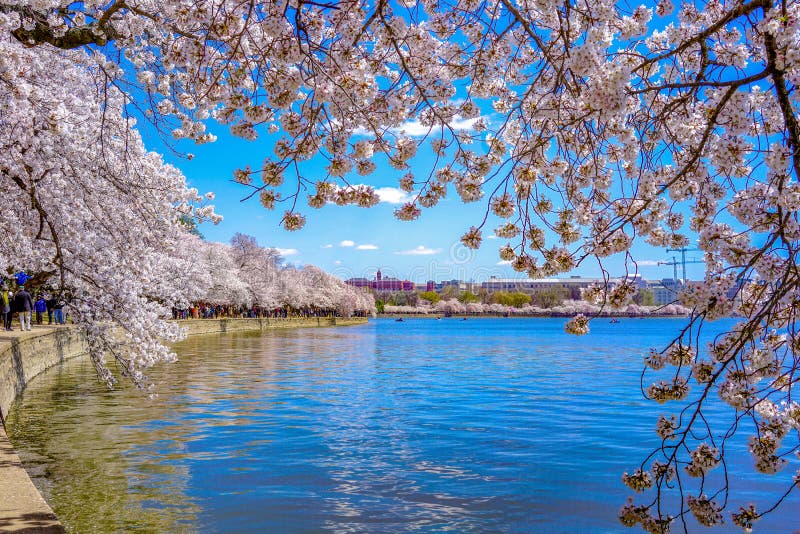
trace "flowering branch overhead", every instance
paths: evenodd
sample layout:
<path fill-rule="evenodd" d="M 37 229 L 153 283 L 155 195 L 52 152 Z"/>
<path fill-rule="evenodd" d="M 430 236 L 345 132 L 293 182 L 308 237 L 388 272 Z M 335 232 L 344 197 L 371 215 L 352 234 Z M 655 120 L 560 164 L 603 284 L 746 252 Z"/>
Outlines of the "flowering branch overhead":
<path fill-rule="evenodd" d="M 623 254 L 631 271 L 637 270 L 631 249 L 638 240 L 663 248 L 682 248 L 696 236 L 707 267 L 702 285 L 686 285 L 679 303 L 693 310 L 688 327 L 660 354 L 677 364 L 646 370 L 659 375 L 645 391 L 657 401 L 683 404 L 663 448 L 625 479 L 634 490 L 654 491 L 653 500 L 624 507 L 622 521 L 656 531 L 667 529 L 672 516 L 714 525 L 731 505 L 723 487 L 713 492 L 701 482 L 725 440 L 738 433 L 750 433 L 755 467 L 765 473 L 799 466 L 790 453 L 798 448 L 797 372 L 800 343 L 794 326 L 800 294 L 797 260 L 800 249 L 800 127 L 797 116 L 800 69 L 800 1 L 709 0 L 677 5 L 670 0 L 651 1 L 634 9 L 615 1 L 457 0 L 343 0 L 338 2 L 201 0 L 188 4 L 175 0 L 93 1 L 63 5 L 53 0 L 0 1 L 0 85 L 4 106 L 0 124 L 5 149 L 14 152 L 2 169 L 2 186 L 32 206 L 38 232 L 21 242 L 47 242 L 47 258 L 70 280 L 69 259 L 87 243 L 62 236 L 58 214 L 37 191 L 90 197 L 94 187 L 50 186 L 51 176 L 96 176 L 125 191 L 127 171 L 110 150 L 136 134 L 121 127 L 124 104 L 145 93 L 151 119 L 179 139 L 214 141 L 205 126 L 209 119 L 228 126 L 233 134 L 253 141 L 264 133 L 279 136 L 259 169 L 242 168 L 233 176 L 269 209 L 286 202 L 282 225 L 295 231 L 307 220 L 297 209 L 305 190 L 311 209 L 330 203 L 374 206 L 380 199 L 368 180 L 382 162 L 397 170 L 399 188 L 413 195 L 394 212 L 402 220 L 416 219 L 454 191 L 463 202 L 486 201 L 486 217 L 465 223 L 464 245 L 478 248 L 491 233 L 501 239 L 500 258 L 534 278 L 567 272 L 584 262 Z M 180 179 L 133 141 L 137 161 L 147 161 L 154 191 L 172 191 L 171 202 L 180 204 Z M 697 347 L 697 333 L 705 321 L 732 315 L 741 317 L 737 327 L 709 347 Z M 731 426 L 714 429 L 703 416 L 713 392 L 731 407 Z M 630 286 L 593 289 L 587 297 L 609 306 L 626 306 Z M 312 157 L 325 162 L 325 174 L 310 181 L 298 173 Z M 83 134 L 68 136 L 63 129 L 75 112 L 93 126 Z M 680 504 L 671 514 L 661 498 L 679 480 Z M 744 506 L 731 520 L 745 527 L 763 513 Z M 687 465 L 699 481 L 694 494 L 682 495 L 691 482 L 682 477 Z M 77 109 L 76 93 L 92 104 L 90 116 Z M 418 123 L 428 134 L 409 136 L 402 126 Z M 588 330 L 587 316 L 569 324 L 576 334 Z M 434 155 L 428 168 L 415 165 L 421 153 Z M 131 211 L 155 213 L 150 202 Z M 42 65 L 63 65 L 64 75 Z M 699 390 L 699 400 L 683 402 Z M 172 176 L 171 187 L 158 182 Z"/>

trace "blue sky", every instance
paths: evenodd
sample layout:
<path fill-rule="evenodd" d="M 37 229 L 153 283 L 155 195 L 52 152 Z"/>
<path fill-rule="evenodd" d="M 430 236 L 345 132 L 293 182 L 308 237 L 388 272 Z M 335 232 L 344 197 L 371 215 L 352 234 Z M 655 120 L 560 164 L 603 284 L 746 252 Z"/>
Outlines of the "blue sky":
<path fill-rule="evenodd" d="M 424 209 L 420 218 L 411 222 L 398 221 L 392 213 L 400 204 L 403 194 L 397 187 L 401 172 L 378 160 L 376 172 L 367 177 L 347 176 L 351 184 L 365 183 L 378 187 L 384 201 L 372 208 L 329 206 L 316 210 L 305 205 L 306 193 L 302 193 L 298 209 L 308 220 L 301 231 L 289 232 L 282 229 L 279 222 L 287 206 L 279 204 L 273 212 L 263 208 L 257 198 L 241 201 L 249 192 L 247 188 L 232 181 L 233 171 L 247 165 L 260 170 L 264 158 L 272 155 L 273 144 L 280 135 L 268 135 L 263 127 L 259 129 L 260 138 L 252 142 L 231 136 L 226 127 L 211 122 L 208 129 L 219 137 L 216 143 L 197 146 L 188 141 L 176 144 L 179 150 L 192 153 L 195 157 L 190 160 L 175 155 L 141 122 L 147 147 L 164 154 L 165 159 L 182 170 L 190 184 L 203 192 L 216 192 L 215 207 L 224 219 L 219 225 L 206 223 L 199 227 L 205 238 L 212 241 L 227 242 L 237 231 L 254 236 L 261 245 L 280 249 L 287 262 L 299 265 L 312 264 L 344 279 L 355 276 L 372 277 L 379 268 L 386 274 L 416 281 L 454 279 L 482 281 L 491 277 L 525 278 L 499 259 L 498 249 L 506 240 L 492 239 L 498 219 L 490 220 L 484 228 L 484 245 L 475 252 L 460 245 L 459 237 L 473 225 L 478 225 L 485 215 L 486 201 L 464 205 L 451 185 L 447 197 L 432 209 Z M 642 276 L 649 279 L 672 278 L 673 266 L 656 264 L 681 254 L 651 247 L 640 240 L 632 248 Z M 300 164 L 303 177 L 314 180 L 325 177 L 325 161 L 311 161 Z M 596 261 L 588 260 L 569 275 L 600 276 L 601 271 Z M 421 175 L 429 169 L 430 155 L 422 149 L 410 165 Z M 604 264 L 612 275 L 625 275 L 622 256 L 605 258 Z M 689 264 L 686 271 L 690 279 L 702 279 L 704 272 L 703 264 Z M 477 102 L 490 124 L 494 112 L 489 101 Z M 660 28 L 675 20 L 675 15 L 655 19 L 652 24 Z M 469 79 L 458 85 L 455 98 L 464 98 Z M 408 135 L 423 134 L 423 129 L 417 124 L 409 124 Z M 702 259 L 701 252 L 689 252 L 686 259 Z"/>
<path fill-rule="evenodd" d="M 256 197 L 242 202 L 249 189 L 232 181 L 233 170 L 249 165 L 258 170 L 265 157 L 272 154 L 273 136 L 264 135 L 252 142 L 231 136 L 223 126 L 211 125 L 210 130 L 219 137 L 215 143 L 197 146 L 189 142 L 180 142 L 175 147 L 194 156 L 191 160 L 177 155 L 155 136 L 144 133 L 147 146 L 164 154 L 165 159 L 182 170 L 191 186 L 216 193 L 215 206 L 224 219 L 220 224 L 203 223 L 199 229 L 208 241 L 228 242 L 237 231 L 254 236 L 261 245 L 280 249 L 288 263 L 315 265 L 344 279 L 356 276 L 372 277 L 379 268 L 384 274 L 415 281 L 456 279 L 482 281 L 492 276 L 525 278 L 500 261 L 497 250 L 505 241 L 489 238 L 495 225 L 490 221 L 484 228 L 484 243 L 480 250 L 472 251 L 462 246 L 458 239 L 472 225 L 477 225 L 483 218 L 486 207 L 485 201 L 464 205 L 451 187 L 447 198 L 431 209 L 425 209 L 419 219 L 411 222 L 398 221 L 392 214 L 403 199 L 403 192 L 396 187 L 402 173 L 379 161 L 377 171 L 370 177 L 348 177 L 351 183 L 368 183 L 378 188 L 383 201 L 373 208 L 328 206 L 318 209 L 307 207 L 303 193 L 298 208 L 307 218 L 306 226 L 300 231 L 287 232 L 278 225 L 286 206 L 280 205 L 273 211 L 263 208 Z M 669 260 L 673 254 L 641 243 L 634 250 L 641 274 L 648 279 L 672 278 L 672 266 L 654 264 L 660 260 Z M 306 178 L 325 177 L 324 164 L 312 161 L 300 168 Z M 587 262 L 570 274 L 586 276 L 601 276 L 596 262 Z M 621 257 L 608 259 L 606 264 L 612 275 L 624 274 Z M 700 279 L 703 275 L 703 264 L 686 265 L 689 279 Z M 427 159 L 423 153 L 410 163 L 420 170 L 425 169 Z M 691 252 L 686 257 L 702 258 L 700 252 Z"/>

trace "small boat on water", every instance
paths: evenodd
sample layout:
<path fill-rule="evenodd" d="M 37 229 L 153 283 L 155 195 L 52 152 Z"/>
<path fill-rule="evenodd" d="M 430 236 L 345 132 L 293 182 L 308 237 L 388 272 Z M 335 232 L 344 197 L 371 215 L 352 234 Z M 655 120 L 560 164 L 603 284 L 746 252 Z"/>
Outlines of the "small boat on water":
<path fill-rule="evenodd" d="M 615 324 L 615 323 L 619 323 L 620 322 L 619 319 L 613 318 L 615 319 L 611 319 L 610 323 Z"/>
<path fill-rule="evenodd" d="M 401 318 L 398 318 L 394 321 L 397 322 L 404 322 L 404 320 L 401 316 Z"/>

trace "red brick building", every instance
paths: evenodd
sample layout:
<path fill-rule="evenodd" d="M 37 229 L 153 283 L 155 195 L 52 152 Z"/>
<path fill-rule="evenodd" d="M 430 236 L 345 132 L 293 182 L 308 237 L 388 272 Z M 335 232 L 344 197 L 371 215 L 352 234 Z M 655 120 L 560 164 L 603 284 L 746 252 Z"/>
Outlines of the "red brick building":
<path fill-rule="evenodd" d="M 366 287 L 376 291 L 414 291 L 414 283 L 408 280 L 402 280 L 391 277 L 384 278 L 380 270 L 378 270 L 375 279 L 371 280 L 364 278 L 350 278 L 344 282 L 355 287 Z"/>

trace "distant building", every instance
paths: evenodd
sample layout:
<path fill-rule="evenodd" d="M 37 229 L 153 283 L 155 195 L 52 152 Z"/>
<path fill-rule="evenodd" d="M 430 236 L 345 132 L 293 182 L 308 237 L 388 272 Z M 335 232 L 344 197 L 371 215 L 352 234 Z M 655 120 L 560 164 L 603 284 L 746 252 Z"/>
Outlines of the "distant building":
<path fill-rule="evenodd" d="M 678 293 L 681 289 L 700 283 L 667 278 L 660 280 L 644 280 L 640 274 L 632 274 L 609 279 L 575 276 L 564 278 L 543 278 L 539 279 L 519 278 L 500 278 L 493 276 L 488 280 L 480 283 L 454 279 L 437 282 L 429 280 L 422 284 L 414 284 L 413 282 L 392 277 L 384 277 L 379 269 L 374 279 L 360 278 L 352 278 L 345 281 L 349 285 L 376 291 L 433 291 L 440 292 L 448 288 L 454 288 L 460 292 L 469 291 L 475 293 L 481 290 L 491 293 L 499 291 L 508 292 L 521 292 L 533 296 L 540 292 L 554 289 L 559 290 L 563 298 L 581 299 L 582 290 L 589 287 L 608 285 L 609 289 L 625 281 L 635 286 L 637 290 L 648 289 L 653 295 L 653 305 L 662 306 L 676 302 Z M 740 283 L 729 292 L 734 293 L 745 281 Z"/>
<path fill-rule="evenodd" d="M 727 291 L 727 297 L 730 299 L 734 299 L 736 298 L 741 299 L 740 291 L 746 286 L 753 283 L 754 281 L 750 279 L 738 277 L 736 281 L 736 284 Z"/>
<path fill-rule="evenodd" d="M 521 292 L 531 294 L 542 290 L 554 288 L 562 288 L 568 290 L 578 290 L 589 287 L 596 284 L 602 284 L 604 280 L 597 278 L 586 278 L 578 276 L 573 276 L 569 278 L 522 279 L 504 279 L 492 277 L 487 281 L 481 283 L 481 287 L 490 292 L 501 291 L 506 291 Z"/>
<path fill-rule="evenodd" d="M 683 286 L 682 281 L 670 278 L 666 278 L 659 281 L 650 281 L 647 288 L 653 293 L 653 304 L 657 306 L 661 306 L 673 303 L 677 300 L 677 293 Z"/>
<path fill-rule="evenodd" d="M 448 287 L 454 287 L 459 290 L 466 290 L 467 286 L 466 282 L 456 279 L 448 280 L 440 282 L 435 284 L 435 290 L 440 291 Z"/>
<path fill-rule="evenodd" d="M 378 270 L 375 279 L 371 280 L 364 278 L 350 278 L 344 282 L 355 287 L 366 287 L 376 291 L 414 291 L 415 287 L 412 281 L 406 280 L 402 280 L 391 277 L 384 278 L 380 270 Z"/>
<path fill-rule="evenodd" d="M 648 287 L 648 282 L 644 280 L 641 274 L 628 274 L 628 275 L 611 280 L 612 285 L 625 281 L 632 285 L 638 289 L 644 289 Z"/>

